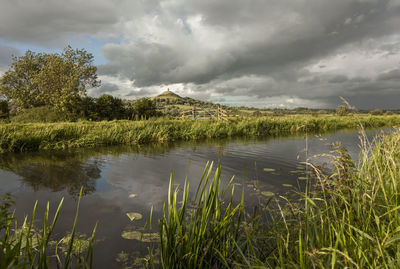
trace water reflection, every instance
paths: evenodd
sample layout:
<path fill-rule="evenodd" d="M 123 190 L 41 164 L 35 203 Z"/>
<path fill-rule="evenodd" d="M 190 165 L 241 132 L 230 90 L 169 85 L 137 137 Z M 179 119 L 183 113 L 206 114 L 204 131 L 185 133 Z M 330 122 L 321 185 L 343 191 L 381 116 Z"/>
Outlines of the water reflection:
<path fill-rule="evenodd" d="M 105 167 L 104 155 L 116 158 L 121 155 L 128 154 L 139 154 L 150 157 L 160 156 L 167 153 L 176 148 L 181 147 L 183 143 L 154 143 L 149 145 L 116 147 L 110 147 L 94 149 L 83 149 L 60 151 L 47 151 L 28 153 L 10 153 L 0 154 L 0 170 L 7 171 L 19 176 L 21 180 L 35 191 L 46 189 L 56 192 L 66 190 L 72 196 L 78 196 L 81 187 L 83 187 L 83 194 L 86 195 L 96 191 L 96 182 L 101 176 L 102 171 Z M 184 146 L 189 146 L 194 153 L 201 144 L 216 145 L 218 152 L 218 156 L 221 157 L 226 153 L 225 146 L 229 141 L 203 141 L 200 143 L 190 143 L 186 142 Z"/>
<path fill-rule="evenodd" d="M 54 192 L 60 191 L 66 189 L 70 195 L 74 196 L 78 195 L 82 185 L 85 195 L 95 191 L 96 181 L 100 177 L 101 171 L 101 163 L 97 160 L 91 158 L 91 154 L 82 152 L 69 153 L 61 152 L 46 153 L 16 154 L 6 154 L 0 155 L 0 169 L 9 171 L 21 177 L 22 181 L 29 186 L 35 191 L 42 189 L 48 189 Z"/>

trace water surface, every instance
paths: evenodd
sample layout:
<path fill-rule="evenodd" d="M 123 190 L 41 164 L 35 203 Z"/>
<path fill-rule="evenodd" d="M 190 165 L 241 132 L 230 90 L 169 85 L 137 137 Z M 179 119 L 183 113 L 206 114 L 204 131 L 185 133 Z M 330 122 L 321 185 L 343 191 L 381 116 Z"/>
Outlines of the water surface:
<path fill-rule="evenodd" d="M 248 205 L 257 204 L 262 197 L 261 192 L 266 191 L 277 194 L 284 193 L 291 189 L 290 185 L 300 189 L 304 183 L 299 174 L 294 172 L 306 159 L 318 154 L 330 152 L 332 143 L 339 141 L 347 148 L 351 156 L 356 159 L 359 152 L 359 144 L 358 133 L 354 131 L 343 131 L 333 134 L 280 138 L 273 138 L 261 140 L 231 140 L 176 143 L 135 147 L 113 147 L 67 151 L 46 151 L 33 153 L 7 154 L 0 155 L 0 193 L 11 192 L 16 200 L 16 217 L 21 220 L 32 211 L 33 204 L 38 201 L 38 216 L 42 216 L 45 205 L 49 200 L 53 213 L 61 197 L 65 199 L 56 230 L 56 237 L 61 238 L 71 230 L 79 189 L 84 186 L 84 196 L 81 202 L 78 231 L 85 234 L 90 234 L 96 222 L 99 222 L 95 252 L 95 268 L 120 268 L 121 264 L 116 262 L 117 255 L 122 251 L 128 254 L 130 260 L 145 253 L 144 248 L 137 240 L 129 240 L 121 238 L 121 233 L 127 229 L 140 229 L 149 218 L 150 208 L 154 207 L 154 218 L 159 217 L 162 206 L 166 198 L 171 171 L 173 171 L 175 183 L 182 185 L 187 177 L 193 192 L 195 190 L 207 161 L 213 161 L 216 165 L 220 160 L 222 167 L 222 179 L 227 183 L 234 175 L 238 196 L 243 184 L 245 188 L 245 196 Z M 136 212 L 143 215 L 143 219 L 131 222 L 125 214 L 129 212 Z M 329 160 L 317 156 L 312 162 L 322 165 Z M 375 135 L 379 131 L 368 131 L 368 137 Z"/>

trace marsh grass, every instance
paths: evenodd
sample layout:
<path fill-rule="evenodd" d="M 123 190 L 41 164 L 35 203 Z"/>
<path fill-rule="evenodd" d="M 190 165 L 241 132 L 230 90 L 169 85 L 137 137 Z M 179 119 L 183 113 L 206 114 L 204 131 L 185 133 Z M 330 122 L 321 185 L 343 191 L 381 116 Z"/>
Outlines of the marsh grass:
<path fill-rule="evenodd" d="M 181 191 L 182 199 L 171 177 L 168 200 L 163 212 L 163 217 L 159 220 L 160 238 L 159 246 L 160 263 L 163 268 L 347 268 L 400 268 L 400 131 L 378 137 L 370 143 L 363 134 L 361 138 L 361 152 L 357 165 L 339 143 L 329 155 L 332 159 L 332 168 L 328 172 L 309 163 L 314 176 L 308 177 L 305 189 L 296 191 L 289 196 L 283 195 L 273 200 L 269 199 L 252 217 L 245 213 L 245 207 L 243 198 L 236 206 L 232 201 L 232 194 L 226 198 L 218 193 L 227 193 L 227 189 L 221 188 L 218 167 L 213 180 L 209 182 L 211 168 L 207 165 L 193 200 L 189 199 L 189 187 L 187 182 Z M 232 181 L 227 185 L 232 189 Z"/>
<path fill-rule="evenodd" d="M 236 243 L 241 235 L 240 233 L 243 216 L 244 193 L 242 189 L 241 199 L 236 205 L 233 200 L 234 188 L 232 185 L 233 177 L 229 182 L 226 187 L 221 187 L 221 180 L 220 176 L 221 170 L 220 166 L 217 167 L 212 177 L 213 163 L 207 163 L 202 176 L 201 181 L 193 197 L 189 198 L 189 185 L 186 181 L 180 193 L 175 187 L 173 179 L 173 175 L 171 175 L 168 194 L 168 201 L 164 206 L 162 216 L 158 223 L 160 236 L 159 251 L 159 264 L 164 268 L 231 268 L 236 254 Z M 154 258 L 152 258 L 151 263 L 154 267 Z"/>
<path fill-rule="evenodd" d="M 37 230 L 34 224 L 36 215 L 37 203 L 35 203 L 30 220 L 26 217 L 21 227 L 19 226 L 13 215 L 9 211 L 10 204 L 8 199 L 3 202 L 1 209 L 1 223 L 0 232 L 1 236 L 0 245 L 0 268 L 54 268 L 55 264 L 59 268 L 92 268 L 93 258 L 93 242 L 96 231 L 97 225 L 94 229 L 91 238 L 87 240 L 86 254 L 81 251 L 75 246 L 78 239 L 76 235 L 76 228 L 80 201 L 82 194 L 82 188 L 78 200 L 74 224 L 72 228 L 72 233 L 65 238 L 57 242 L 52 239 L 53 231 L 58 219 L 63 202 L 63 198 L 57 208 L 52 221 L 49 220 L 49 202 L 44 213 L 43 225 L 41 230 Z M 65 244 L 65 251 L 57 251 L 64 246 Z M 50 253 L 54 250 L 54 254 Z"/>
<path fill-rule="evenodd" d="M 362 135 L 362 149 L 359 161 L 356 166 L 342 146 L 336 146 L 333 159 L 334 169 L 330 174 L 323 173 L 320 169 L 310 164 L 314 171 L 316 183 L 313 188 L 308 188 L 305 193 L 299 193 L 302 198 L 300 202 L 289 201 L 280 212 L 281 219 L 277 220 L 270 233 L 274 240 L 276 249 L 270 258 L 270 265 L 282 267 L 319 268 L 334 268 L 339 267 L 362 268 L 400 268 L 400 205 L 399 201 L 400 171 L 400 133 L 396 132 L 376 139 L 371 143 Z"/>
<path fill-rule="evenodd" d="M 0 152 L 10 152 L 33 151 L 48 149 L 86 148 L 113 145 L 134 145 L 147 144 L 156 142 L 181 141 L 224 138 L 233 137 L 256 137 L 279 136 L 317 132 L 334 131 L 347 128 L 357 128 L 359 124 L 367 128 L 391 127 L 400 125 L 400 116 L 359 116 L 359 121 L 355 121 L 353 117 L 324 116 L 318 117 L 305 116 L 293 117 L 280 117 L 240 118 L 232 118 L 228 121 L 179 120 L 159 119 L 144 121 L 81 122 L 69 123 L 52 123 L 4 124 L 0 125 Z"/>

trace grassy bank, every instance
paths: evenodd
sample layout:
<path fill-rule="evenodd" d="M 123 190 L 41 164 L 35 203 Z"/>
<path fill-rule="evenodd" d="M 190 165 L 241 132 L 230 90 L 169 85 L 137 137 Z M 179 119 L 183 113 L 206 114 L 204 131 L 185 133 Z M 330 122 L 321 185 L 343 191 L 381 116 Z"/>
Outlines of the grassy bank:
<path fill-rule="evenodd" d="M 159 261 L 163 268 L 396 268 L 400 266 L 400 132 L 378 139 L 373 145 L 364 140 L 359 163 L 355 166 L 346 151 L 338 145 L 332 156 L 333 170 L 326 174 L 316 167 L 311 166 L 315 174 L 309 181 L 307 189 L 298 192 L 295 200 L 277 197 L 265 202 L 261 210 L 251 214 L 245 211 L 243 199 L 236 204 L 232 202 L 232 196 L 223 198 L 223 194 L 230 193 L 230 187 L 226 189 L 220 186 L 220 167 L 216 170 L 214 179 L 209 181 L 211 169 L 205 171 L 194 200 L 188 199 L 188 185 L 181 190 L 175 189 L 171 180 L 168 200 L 163 218 L 159 220 L 160 237 L 159 250 Z M 158 258 L 153 255 L 154 251 L 151 247 L 147 266 L 151 267 Z"/>
<path fill-rule="evenodd" d="M 229 121 L 211 121 L 171 120 L 163 119 L 144 121 L 127 121 L 93 122 L 26 124 L 4 124 L 0 126 L 0 152 L 36 151 L 42 149 L 58 149 L 92 147 L 108 145 L 129 145 L 182 140 L 190 140 L 211 139 L 233 137 L 249 137 L 278 136 L 300 133 L 333 131 L 348 128 L 356 128 L 360 122 L 364 127 L 388 127 L 400 125 L 400 116 L 347 116 L 343 117 L 331 116 L 323 116 L 317 117 L 306 116 L 302 117 L 271 117 L 230 119 Z"/>

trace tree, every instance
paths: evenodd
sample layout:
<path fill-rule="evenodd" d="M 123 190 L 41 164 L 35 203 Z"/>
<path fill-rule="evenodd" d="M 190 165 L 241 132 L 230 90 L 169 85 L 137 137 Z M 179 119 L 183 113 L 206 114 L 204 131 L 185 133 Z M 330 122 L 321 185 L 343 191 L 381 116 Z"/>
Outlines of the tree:
<path fill-rule="evenodd" d="M 9 111 L 8 102 L 5 100 L 0 100 L 0 119 L 8 119 L 9 117 Z"/>
<path fill-rule="evenodd" d="M 144 117 L 147 118 L 153 117 L 158 115 L 159 114 L 157 111 L 156 106 L 152 100 L 148 98 L 144 98 L 140 99 L 135 102 L 133 111 L 135 115 L 136 115 L 140 118 Z"/>
<path fill-rule="evenodd" d="M 83 117 L 84 119 L 93 120 L 97 120 L 99 119 L 98 110 L 95 98 L 89 96 L 85 96 L 81 98 L 78 107 L 79 105 L 79 116 Z"/>
<path fill-rule="evenodd" d="M 340 116 L 344 116 L 348 115 L 349 111 L 347 107 L 342 105 L 340 106 L 338 106 L 336 110 L 336 114 Z"/>
<path fill-rule="evenodd" d="M 23 57 L 14 57 L 10 69 L 4 74 L 0 80 L 0 93 L 10 100 L 18 106 L 24 108 L 36 107 L 46 105 L 50 105 L 60 109 L 75 112 L 77 103 L 81 97 L 86 95 L 86 87 L 98 87 L 100 84 L 96 74 L 97 69 L 93 64 L 93 55 L 82 49 L 75 50 L 69 46 L 64 49 L 63 54 L 55 54 L 35 53 L 28 50 Z"/>
<path fill-rule="evenodd" d="M 112 96 L 107 94 L 103 94 L 98 98 L 96 100 L 97 114 L 101 121 L 102 120 L 106 120 L 121 119 L 126 116 L 125 115 L 125 111 L 123 103 L 121 99 Z"/>

